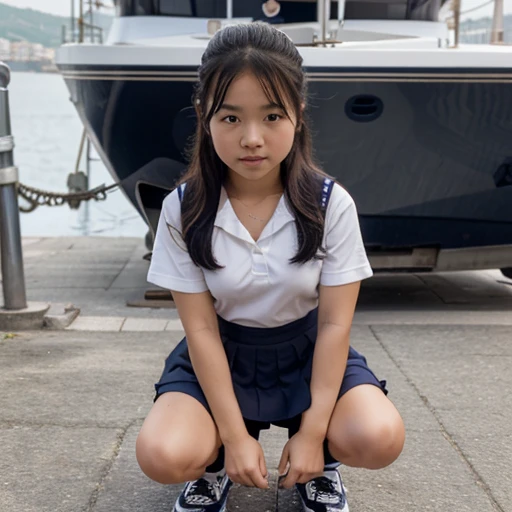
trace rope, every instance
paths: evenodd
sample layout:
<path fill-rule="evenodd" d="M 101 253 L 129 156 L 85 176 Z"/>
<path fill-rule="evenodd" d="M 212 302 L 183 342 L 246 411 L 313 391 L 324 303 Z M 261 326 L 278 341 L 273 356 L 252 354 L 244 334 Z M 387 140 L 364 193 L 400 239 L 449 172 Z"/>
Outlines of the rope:
<path fill-rule="evenodd" d="M 29 203 L 28 207 L 19 207 L 20 211 L 24 213 L 30 213 L 40 206 L 60 206 L 64 204 L 69 204 L 72 208 L 77 208 L 82 201 L 88 201 L 93 199 L 96 201 L 102 201 L 106 200 L 108 192 L 118 187 L 119 183 L 115 183 L 108 186 L 102 185 L 88 191 L 75 193 L 58 193 L 46 191 L 18 183 L 18 194 Z"/>

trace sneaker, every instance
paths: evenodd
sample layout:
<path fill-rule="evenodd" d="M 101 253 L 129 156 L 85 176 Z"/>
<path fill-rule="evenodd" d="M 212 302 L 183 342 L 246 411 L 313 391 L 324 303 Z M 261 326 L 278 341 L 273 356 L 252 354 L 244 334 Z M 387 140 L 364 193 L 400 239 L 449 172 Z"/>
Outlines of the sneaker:
<path fill-rule="evenodd" d="M 302 505 L 304 512 L 350 512 L 346 498 L 345 489 L 339 473 L 337 469 L 325 469 L 323 476 L 315 478 L 304 484 L 295 484 L 300 496 Z"/>
<path fill-rule="evenodd" d="M 225 512 L 226 508 L 228 492 L 232 484 L 228 476 L 223 471 L 218 473 L 205 473 L 202 478 L 187 483 L 183 489 L 174 506 L 173 512 Z"/>

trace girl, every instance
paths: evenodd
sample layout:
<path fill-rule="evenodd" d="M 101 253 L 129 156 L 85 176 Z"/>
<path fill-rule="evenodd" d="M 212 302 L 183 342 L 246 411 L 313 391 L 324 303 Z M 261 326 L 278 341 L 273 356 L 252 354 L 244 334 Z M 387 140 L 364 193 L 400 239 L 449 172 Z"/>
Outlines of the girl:
<path fill-rule="evenodd" d="M 268 473 L 258 434 L 272 424 L 289 428 L 289 440 L 284 447 L 279 468 L 281 487 L 297 486 L 305 511 L 348 511 L 343 486 L 337 468 L 340 462 L 353 467 L 381 468 L 393 462 L 403 449 L 404 427 L 398 412 L 386 396 L 385 381 L 379 381 L 367 366 L 365 358 L 349 346 L 349 334 L 361 280 L 373 275 L 364 251 L 355 205 L 348 193 L 313 164 L 309 127 L 305 119 L 306 91 L 301 55 L 286 35 L 265 22 L 227 27 L 214 35 L 203 55 L 195 97 L 198 123 L 190 165 L 179 187 L 164 199 L 148 280 L 172 292 L 186 335 L 166 361 L 164 372 L 156 387 L 157 397 L 137 439 L 136 454 L 144 474 L 161 483 L 187 482 L 176 503 L 174 511 L 224 512 L 231 482 L 267 489 Z"/>

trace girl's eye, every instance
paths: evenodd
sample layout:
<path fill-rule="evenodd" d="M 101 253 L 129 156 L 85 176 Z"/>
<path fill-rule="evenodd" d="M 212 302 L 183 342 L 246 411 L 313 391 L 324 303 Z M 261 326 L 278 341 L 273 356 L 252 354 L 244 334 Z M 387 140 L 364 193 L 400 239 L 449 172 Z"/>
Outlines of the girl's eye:
<path fill-rule="evenodd" d="M 237 122 L 238 120 L 237 116 L 231 115 L 224 118 L 223 121 L 225 121 L 229 124 L 233 124 Z"/>
<path fill-rule="evenodd" d="M 272 113 L 274 114 L 269 114 L 267 117 L 268 120 L 272 122 L 278 121 L 281 117 L 283 117 L 278 114 Z"/>

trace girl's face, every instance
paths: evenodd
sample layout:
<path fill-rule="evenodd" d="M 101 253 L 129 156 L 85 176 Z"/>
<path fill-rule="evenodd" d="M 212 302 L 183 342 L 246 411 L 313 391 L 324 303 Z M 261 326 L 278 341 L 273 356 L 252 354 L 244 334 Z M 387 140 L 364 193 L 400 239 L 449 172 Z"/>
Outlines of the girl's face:
<path fill-rule="evenodd" d="M 296 129 L 296 117 L 287 118 L 283 110 L 270 102 L 256 77 L 250 73 L 244 73 L 233 81 L 227 91 L 224 101 L 219 110 L 212 118 L 210 124 L 210 132 L 215 150 L 220 159 L 227 165 L 231 172 L 247 180 L 259 180 L 271 174 L 279 175 L 280 165 L 292 148 Z"/>

